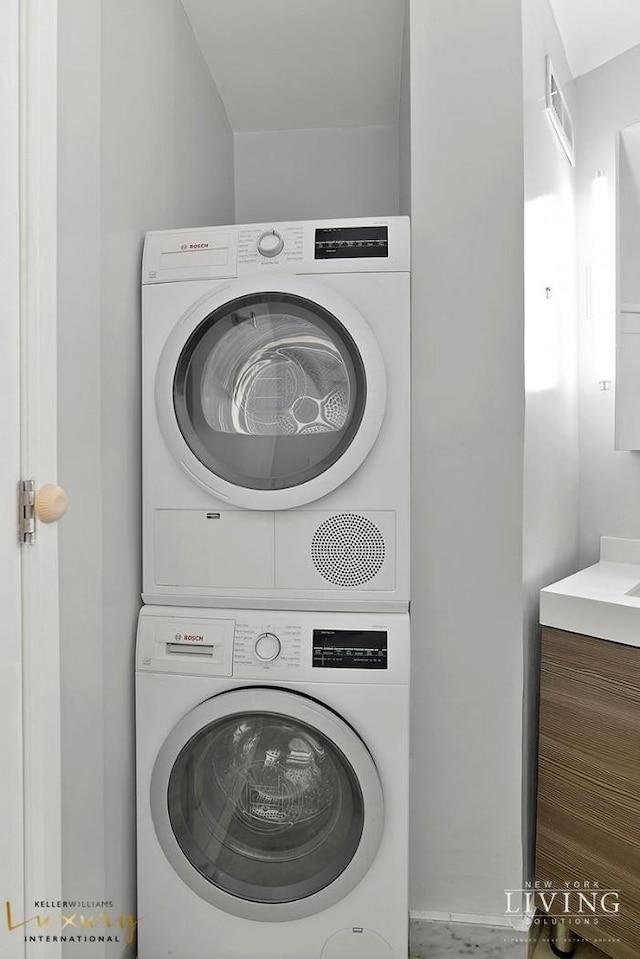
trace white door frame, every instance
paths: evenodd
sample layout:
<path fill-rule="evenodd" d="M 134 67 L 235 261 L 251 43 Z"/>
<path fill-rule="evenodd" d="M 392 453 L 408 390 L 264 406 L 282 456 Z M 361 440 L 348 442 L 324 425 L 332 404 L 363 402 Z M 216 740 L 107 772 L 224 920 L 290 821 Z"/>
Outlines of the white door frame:
<path fill-rule="evenodd" d="M 35 478 L 37 486 L 56 481 L 57 461 L 56 281 L 57 211 L 57 0 L 10 0 L 3 10 L 3 21 L 9 21 L 9 48 L 1 51 L 8 61 L 19 124 L 5 142 L 20 164 L 16 225 L 19 238 L 18 287 L 12 299 L 11 327 L 19 331 L 19 405 L 13 413 L 17 425 L 19 415 L 20 476 L 12 477 L 13 495 L 19 478 Z M 61 899 L 61 790 L 60 649 L 58 602 L 58 552 L 56 527 L 38 524 L 36 544 L 20 547 L 22 679 L 11 702 L 15 708 L 21 685 L 21 711 L 10 720 L 14 733 L 13 754 L 21 733 L 23 805 L 21 821 L 12 825 L 23 838 L 23 889 L 13 920 L 23 922 L 37 915 L 34 901 Z M 25 943 L 24 935 L 56 934 L 55 926 L 39 930 L 34 922 L 10 932 L 5 921 L 2 939 L 11 951 L 2 950 L 2 956 L 59 959 L 62 946 L 54 943 Z"/>
<path fill-rule="evenodd" d="M 14 0 L 3 7 L 3 25 L 0 34 L 0 126 L 3 132 L 3 145 L 0 151 L 0 402 L 0 603 L 3 615 L 1 638 L 0 699 L 0 753 L 3 765 L 3 787 L 0 793 L 0 866 L 2 901 L 0 953 L 8 959 L 21 959 L 25 955 L 22 934 L 8 930 L 7 902 L 22 913 L 24 905 L 22 700 L 21 558 L 16 533 L 16 486 L 20 471 L 20 374 L 20 323 L 19 118 L 19 2 Z"/>
<path fill-rule="evenodd" d="M 21 154 L 21 348 L 22 476 L 36 478 L 36 485 L 57 481 L 57 84 L 58 0 L 21 0 L 20 150 Z M 57 527 L 38 525 L 36 546 L 22 547 L 24 772 L 25 804 L 25 902 L 27 913 L 36 899 L 61 900 L 61 777 L 60 656 Z M 28 948 L 28 957 L 59 957 L 63 950 L 49 943 Z"/>

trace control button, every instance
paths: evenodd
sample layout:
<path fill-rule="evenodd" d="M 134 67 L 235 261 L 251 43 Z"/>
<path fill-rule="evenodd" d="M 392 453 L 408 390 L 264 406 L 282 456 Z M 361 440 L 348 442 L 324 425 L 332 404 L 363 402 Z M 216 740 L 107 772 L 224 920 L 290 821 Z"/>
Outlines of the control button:
<path fill-rule="evenodd" d="M 272 662 L 280 655 L 281 649 L 281 643 L 278 637 L 272 633 L 263 633 L 255 640 L 254 651 L 257 658 L 263 662 Z"/>
<path fill-rule="evenodd" d="M 274 257 L 281 253 L 284 247 L 284 241 L 281 235 L 274 230 L 264 232 L 260 235 L 257 241 L 257 248 L 260 254 L 266 257 Z"/>

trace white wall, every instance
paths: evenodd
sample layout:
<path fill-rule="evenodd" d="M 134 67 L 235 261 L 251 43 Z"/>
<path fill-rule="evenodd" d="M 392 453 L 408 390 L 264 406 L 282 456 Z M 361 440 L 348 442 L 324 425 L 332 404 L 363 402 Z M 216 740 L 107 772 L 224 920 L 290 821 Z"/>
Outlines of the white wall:
<path fill-rule="evenodd" d="M 620 304 L 640 304 L 640 124 L 635 124 L 626 129 L 621 137 L 619 155 L 619 185 L 620 196 L 619 219 L 619 262 Z"/>
<path fill-rule="evenodd" d="M 618 250 L 619 260 L 620 304 L 640 304 L 640 123 L 636 123 L 625 130 L 620 139 L 619 174 L 618 186 L 620 198 L 618 230 L 619 234 L 619 243 Z"/>
<path fill-rule="evenodd" d="M 545 112 L 545 56 L 550 55 L 570 109 L 575 113 L 573 82 L 560 36 L 548 0 L 523 0 L 523 65 L 525 173 L 525 377 L 526 397 L 523 524 L 524 530 L 523 578 L 525 594 L 524 620 L 525 676 L 525 742 L 524 787 L 525 875 L 532 874 L 534 845 L 539 655 L 539 589 L 576 570 L 578 558 L 578 446 L 575 173 Z"/>
<path fill-rule="evenodd" d="M 413 550 L 412 621 L 413 648 L 411 902 L 413 910 L 500 917 L 505 911 L 504 887 L 518 888 L 523 877 L 521 847 L 523 634 L 522 539 L 524 420 L 523 159 L 522 45 L 520 0 L 487 0 L 479 5 L 463 0 L 414 0 L 411 5 L 411 61 L 413 273 Z"/>
<path fill-rule="evenodd" d="M 399 214 L 399 138 L 397 126 L 381 127 L 353 127 L 235 134 L 236 185 L 236 216 L 239 223 L 263 222 L 303 219 Z"/>
<path fill-rule="evenodd" d="M 266 4 L 263 0 L 182 0 L 213 76 L 225 102 L 232 127 L 237 132 L 319 129 L 355 126 L 381 126 L 397 124 L 398 93 L 404 0 L 324 0 L 320 3 L 280 0 Z"/>
<path fill-rule="evenodd" d="M 640 538 L 640 453 L 614 451 L 614 391 L 600 391 L 597 381 L 601 379 L 600 346 L 593 319 L 588 315 L 585 278 L 590 257 L 591 215 L 591 184 L 598 171 L 603 170 L 609 182 L 609 220 L 607 232 L 612 264 L 615 239 L 614 206 L 615 172 L 615 135 L 618 130 L 640 120 L 640 45 L 576 80 L 577 109 L 577 174 L 578 196 L 579 279 L 578 296 L 580 333 L 579 356 L 580 422 L 580 564 L 584 566 L 597 560 L 600 535 Z M 613 338 L 613 277 L 609 277 L 611 289 L 609 335 Z"/>
<path fill-rule="evenodd" d="M 60 478 L 71 490 L 71 509 L 60 530 L 63 643 L 63 723 L 64 881 L 67 894 L 116 899 L 115 908 L 135 912 L 133 681 L 135 622 L 140 603 L 140 364 L 139 269 L 143 235 L 149 229 L 234 222 L 233 137 L 220 99 L 178 0 L 144 0 L 133 5 L 124 0 L 62 0 L 61 48 L 60 241 Z"/>
<path fill-rule="evenodd" d="M 400 89 L 399 120 L 398 128 L 399 140 L 399 212 L 403 215 L 411 215 L 411 92 L 410 88 L 411 68 L 410 25 L 410 0 L 404 0 L 404 21 Z"/>
<path fill-rule="evenodd" d="M 70 508 L 59 528 L 62 750 L 62 814 L 63 890 L 69 895 L 98 900 L 105 898 L 105 778 L 103 744 L 102 548 L 102 457 L 100 377 L 100 268 L 101 243 L 100 230 L 100 0 L 59 0 L 58 155 L 58 379 L 59 481 L 69 494 Z"/>

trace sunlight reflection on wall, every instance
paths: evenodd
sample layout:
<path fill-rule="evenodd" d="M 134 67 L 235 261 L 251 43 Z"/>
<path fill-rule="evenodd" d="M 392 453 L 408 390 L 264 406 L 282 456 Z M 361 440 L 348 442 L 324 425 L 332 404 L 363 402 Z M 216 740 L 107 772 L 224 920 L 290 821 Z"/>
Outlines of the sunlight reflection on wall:
<path fill-rule="evenodd" d="M 539 196 L 525 204 L 525 387 L 527 394 L 553 390 L 575 378 L 575 371 L 565 365 L 572 352 L 565 349 L 567 338 L 573 335 L 571 326 L 574 309 L 575 284 L 573 276 L 575 265 L 575 242 L 574 211 L 571 197 L 559 193 Z"/>

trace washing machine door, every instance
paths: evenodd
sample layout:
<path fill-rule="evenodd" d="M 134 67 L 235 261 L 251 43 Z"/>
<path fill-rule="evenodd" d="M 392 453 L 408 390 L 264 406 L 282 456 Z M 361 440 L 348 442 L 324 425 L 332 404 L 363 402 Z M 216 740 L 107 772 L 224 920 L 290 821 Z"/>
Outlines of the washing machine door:
<path fill-rule="evenodd" d="M 160 750 L 151 776 L 151 812 L 158 840 L 171 865 L 189 887 L 203 899 L 229 913 L 259 921 L 289 921 L 315 914 L 345 897 L 362 879 L 375 857 L 382 835 L 384 807 L 379 775 L 369 751 L 354 730 L 330 710 L 310 698 L 276 688 L 251 688 L 223 693 L 199 705 L 176 726 Z"/>
<path fill-rule="evenodd" d="M 313 279 L 291 276 L 266 279 L 261 276 L 233 280 L 202 298 L 181 318 L 170 335 L 161 356 L 156 377 L 156 409 L 164 438 L 179 465 L 206 490 L 235 505 L 258 509 L 288 508 L 316 500 L 344 482 L 362 464 L 378 434 L 385 411 L 386 383 L 384 364 L 377 342 L 364 318 L 343 296 Z"/>

